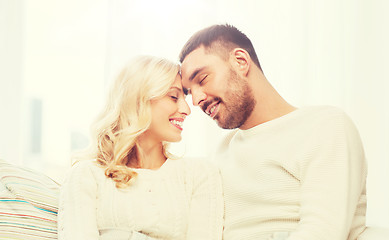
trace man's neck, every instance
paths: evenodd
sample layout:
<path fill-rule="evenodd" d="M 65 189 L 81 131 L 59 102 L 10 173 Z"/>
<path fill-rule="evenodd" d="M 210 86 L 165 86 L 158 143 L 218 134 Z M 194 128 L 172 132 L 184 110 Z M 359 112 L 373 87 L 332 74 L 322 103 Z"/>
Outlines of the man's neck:
<path fill-rule="evenodd" d="M 296 107 L 291 105 L 284 99 L 280 95 L 267 80 L 262 74 L 260 81 L 250 81 L 255 84 L 251 85 L 256 104 L 251 114 L 247 120 L 239 129 L 246 130 L 266 122 L 276 119 L 296 110 Z"/>
<path fill-rule="evenodd" d="M 252 113 L 245 123 L 239 129 L 246 130 L 269 121 L 276 119 L 296 110 L 296 107 L 293 106 L 287 103 L 280 106 L 276 106 L 272 108 L 264 108 L 256 110 L 256 108 L 255 107 Z"/>

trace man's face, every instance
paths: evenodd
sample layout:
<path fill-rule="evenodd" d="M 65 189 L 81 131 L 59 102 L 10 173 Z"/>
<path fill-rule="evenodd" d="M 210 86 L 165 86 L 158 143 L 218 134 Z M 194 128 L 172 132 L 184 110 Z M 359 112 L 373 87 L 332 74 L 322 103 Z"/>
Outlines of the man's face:
<path fill-rule="evenodd" d="M 212 53 L 206 53 L 203 47 L 200 47 L 188 54 L 182 63 L 182 79 L 183 87 L 187 89 L 192 96 L 193 105 L 198 106 L 208 115 L 215 120 L 221 128 L 228 129 L 239 128 L 244 124 L 254 108 L 255 102 L 251 89 L 248 84 L 246 79 L 240 76 L 233 68 L 230 61 L 224 60 L 217 55 Z"/>

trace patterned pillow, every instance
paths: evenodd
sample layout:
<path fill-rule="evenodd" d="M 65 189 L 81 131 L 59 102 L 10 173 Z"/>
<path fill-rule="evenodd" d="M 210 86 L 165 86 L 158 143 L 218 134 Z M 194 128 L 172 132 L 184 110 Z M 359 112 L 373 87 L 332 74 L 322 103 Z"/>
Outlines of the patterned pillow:
<path fill-rule="evenodd" d="M 57 239 L 57 218 L 59 190 L 59 184 L 47 176 L 38 172 L 10 164 L 3 160 L 0 160 L 0 239 L 18 239 L 29 240 L 48 239 Z"/>

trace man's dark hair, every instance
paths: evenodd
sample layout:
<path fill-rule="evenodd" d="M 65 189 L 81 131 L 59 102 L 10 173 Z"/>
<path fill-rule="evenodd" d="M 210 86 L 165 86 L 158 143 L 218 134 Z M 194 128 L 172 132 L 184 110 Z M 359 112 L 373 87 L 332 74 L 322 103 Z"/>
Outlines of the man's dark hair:
<path fill-rule="evenodd" d="M 244 49 L 248 52 L 253 62 L 262 70 L 257 56 L 253 46 L 249 38 L 243 33 L 235 27 L 228 24 L 222 25 L 213 25 L 197 32 L 188 40 L 181 51 L 179 58 L 181 63 L 183 62 L 187 55 L 199 47 L 204 46 L 206 53 L 214 53 L 218 54 L 221 58 L 226 60 L 229 56 L 229 52 L 233 49 L 237 47 Z"/>

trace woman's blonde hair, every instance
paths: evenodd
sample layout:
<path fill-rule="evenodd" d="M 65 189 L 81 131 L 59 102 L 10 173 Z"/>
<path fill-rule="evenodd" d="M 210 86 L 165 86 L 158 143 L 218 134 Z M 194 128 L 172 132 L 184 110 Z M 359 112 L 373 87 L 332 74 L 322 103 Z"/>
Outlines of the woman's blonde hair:
<path fill-rule="evenodd" d="M 106 105 L 92 127 L 92 142 L 90 146 L 88 156 L 97 159 L 98 163 L 105 168 L 105 175 L 115 181 L 118 188 L 128 186 L 131 179 L 136 176 L 136 173 L 128 167 L 129 161 L 133 161 L 137 162 L 137 152 L 142 151 L 137 143 L 137 137 L 148 129 L 152 119 L 150 101 L 165 96 L 173 83 L 179 71 L 179 65 L 168 60 L 150 56 L 139 56 L 132 60 L 125 66 L 116 79 L 111 87 Z M 165 142 L 162 148 L 166 157 L 168 155 Z"/>

